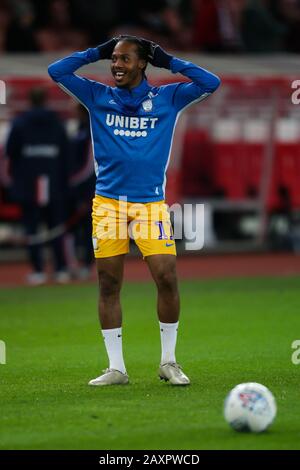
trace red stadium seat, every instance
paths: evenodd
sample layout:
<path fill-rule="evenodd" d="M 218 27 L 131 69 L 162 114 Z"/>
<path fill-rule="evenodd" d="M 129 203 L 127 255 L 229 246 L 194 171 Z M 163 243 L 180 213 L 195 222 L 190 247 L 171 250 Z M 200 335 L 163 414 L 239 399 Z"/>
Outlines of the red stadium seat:
<path fill-rule="evenodd" d="M 246 189 L 248 197 L 257 197 L 260 193 L 265 153 L 265 143 L 246 143 L 244 147 L 244 152 L 246 168 Z"/>
<path fill-rule="evenodd" d="M 278 183 L 278 168 L 274 158 L 271 174 L 269 183 L 269 187 L 267 191 L 266 199 L 265 203 L 266 203 L 267 210 L 270 212 L 285 209 L 285 204 L 279 190 Z"/>
<path fill-rule="evenodd" d="M 244 149 L 245 144 L 241 141 L 234 142 L 216 142 L 214 145 L 214 184 L 216 192 L 222 194 L 230 199 L 237 200 L 247 198 L 246 181 L 246 165 Z"/>
<path fill-rule="evenodd" d="M 169 168 L 167 172 L 167 178 L 166 195 L 165 200 L 166 198 L 166 202 L 170 207 L 173 203 L 174 204 L 179 202 L 181 198 L 180 189 L 180 171 L 179 171 L 175 168 Z"/>
<path fill-rule="evenodd" d="M 0 220 L 7 221 L 19 221 L 21 218 L 21 211 L 20 207 L 15 204 L 2 204 L 0 201 Z"/>
<path fill-rule="evenodd" d="M 275 157 L 275 161 L 278 173 L 278 186 L 280 191 L 287 191 L 292 208 L 300 208 L 300 142 L 281 142 L 276 144 Z"/>
<path fill-rule="evenodd" d="M 266 143 L 256 143 L 248 142 L 245 146 L 246 173 L 247 197 L 259 197 L 263 195 L 261 193 L 264 175 L 266 152 Z M 268 184 L 269 186 L 267 190 L 266 198 L 265 202 L 269 211 L 282 209 L 282 202 L 278 185 L 278 167 L 276 163 L 276 158 L 274 157 L 271 171 L 270 180 Z"/>
<path fill-rule="evenodd" d="M 186 132 L 184 140 L 180 182 L 182 197 L 189 197 L 210 196 L 212 193 L 212 164 L 213 146 L 207 131 L 202 129 L 191 129 Z"/>

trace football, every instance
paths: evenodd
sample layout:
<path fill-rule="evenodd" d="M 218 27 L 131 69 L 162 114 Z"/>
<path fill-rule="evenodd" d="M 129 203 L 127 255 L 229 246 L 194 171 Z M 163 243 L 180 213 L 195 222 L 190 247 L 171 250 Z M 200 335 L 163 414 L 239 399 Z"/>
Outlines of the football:
<path fill-rule="evenodd" d="M 230 391 L 225 400 L 224 407 L 224 415 L 225 419 L 234 430 L 242 432 L 253 432 L 258 433 L 266 430 L 274 420 L 277 410 L 275 399 L 269 389 L 263 385 L 258 383 L 243 383 L 236 386 Z"/>

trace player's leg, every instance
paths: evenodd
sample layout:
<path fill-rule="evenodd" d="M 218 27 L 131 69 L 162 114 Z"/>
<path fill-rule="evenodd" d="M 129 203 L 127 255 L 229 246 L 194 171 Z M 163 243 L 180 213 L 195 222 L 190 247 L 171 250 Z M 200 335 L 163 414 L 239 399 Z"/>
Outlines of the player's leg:
<path fill-rule="evenodd" d="M 164 254 L 158 254 L 154 255 L 148 256 L 145 259 L 147 263 L 153 279 L 157 287 L 157 291 L 158 295 L 157 300 L 157 313 L 160 322 L 171 324 L 178 323 L 179 318 L 180 305 L 176 269 L 176 256 Z"/>
<path fill-rule="evenodd" d="M 120 293 L 123 279 L 124 259 L 125 255 L 129 250 L 129 238 L 120 238 L 118 230 L 115 232 L 115 226 L 119 221 L 118 206 L 114 200 L 110 200 L 102 197 L 95 197 L 93 204 L 93 242 L 97 268 L 99 284 L 99 319 L 103 338 L 109 361 L 109 367 L 104 372 L 104 374 L 89 382 L 90 385 L 103 385 L 124 384 L 128 383 L 128 378 L 124 362 L 122 348 L 122 315 L 120 299 Z"/>
<path fill-rule="evenodd" d="M 123 279 L 124 263 L 124 254 L 121 255 L 105 258 L 96 259 L 96 263 L 99 283 L 99 306 L 98 310 L 99 314 L 99 321 L 102 329 L 105 330 L 121 328 L 122 322 L 122 315 L 120 299 L 120 293 Z"/>
<path fill-rule="evenodd" d="M 161 341 L 161 364 L 170 363 L 176 363 L 175 351 L 176 345 L 179 320 L 179 313 L 180 307 L 176 271 L 176 257 L 173 255 L 158 254 L 149 256 L 145 258 L 154 281 L 157 287 L 157 311 L 159 322 Z"/>
<path fill-rule="evenodd" d="M 186 375 L 182 372 L 180 367 L 176 362 L 175 352 L 177 336 L 180 304 L 179 299 L 176 270 L 176 248 L 169 215 L 168 208 L 164 201 L 156 203 L 151 203 L 145 204 L 146 214 L 144 209 L 135 218 L 135 223 L 140 225 L 140 229 L 141 236 L 134 238 L 141 251 L 147 263 L 157 287 L 157 310 L 159 321 L 161 340 L 161 363 L 159 371 L 159 376 L 164 379 L 169 381 L 174 385 L 186 385 L 190 383 Z"/>
<path fill-rule="evenodd" d="M 64 244 L 65 235 L 64 231 L 65 217 L 65 209 L 63 200 L 52 200 L 45 209 L 49 233 L 50 244 L 53 252 L 54 272 L 54 280 L 59 283 L 66 283 L 70 281 L 70 274 L 68 273 L 66 255 Z"/>
<path fill-rule="evenodd" d="M 92 242 L 90 238 L 90 234 L 92 230 L 92 226 L 90 214 L 85 214 L 81 221 L 81 227 L 80 240 L 82 245 L 83 251 L 83 256 L 82 261 L 83 265 L 79 273 L 81 279 L 86 279 L 90 277 L 94 259 Z"/>
<path fill-rule="evenodd" d="M 145 258 L 157 287 L 157 310 L 159 321 L 161 340 L 161 362 L 159 370 L 159 377 L 169 382 L 174 385 L 188 385 L 190 382 L 188 378 L 182 371 L 176 360 L 175 352 L 179 320 L 180 303 L 176 271 L 176 255 L 156 254 Z"/>
<path fill-rule="evenodd" d="M 123 358 L 122 343 L 122 315 L 120 299 L 120 294 L 123 278 L 124 260 L 125 254 L 107 258 L 96 259 L 99 284 L 99 319 L 104 342 L 109 361 L 109 366 L 102 375 L 90 381 L 88 385 L 94 385 L 98 386 L 107 385 L 125 384 L 129 382 Z"/>
<path fill-rule="evenodd" d="M 41 210 L 37 205 L 29 203 L 24 203 L 22 206 L 23 222 L 28 239 L 27 243 L 29 256 L 30 261 L 33 272 L 27 276 L 27 282 L 32 285 L 38 285 L 43 284 L 47 281 L 47 277 L 44 271 L 43 246 L 42 241 L 38 239 L 39 231 L 39 225 L 42 219 L 42 215 Z"/>

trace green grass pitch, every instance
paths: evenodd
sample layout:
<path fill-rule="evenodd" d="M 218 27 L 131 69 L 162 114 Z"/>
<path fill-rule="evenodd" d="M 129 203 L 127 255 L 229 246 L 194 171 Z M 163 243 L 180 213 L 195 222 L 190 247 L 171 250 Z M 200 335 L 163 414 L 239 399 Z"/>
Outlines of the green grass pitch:
<path fill-rule="evenodd" d="M 123 333 L 125 357 L 131 385 L 100 388 L 87 387 L 88 380 L 97 376 L 107 363 L 97 321 L 97 285 L 55 286 L 35 289 L 17 288 L 0 291 L 0 338 L 6 342 L 7 364 L 0 366 L 0 449 L 174 449 L 300 449 L 300 418 L 299 413 L 300 367 L 291 362 L 292 342 L 300 337 L 300 299 L 299 278 L 234 279 L 181 282 L 182 314 L 177 347 L 177 359 L 191 379 L 192 386 L 178 389 L 158 380 L 157 371 L 160 355 L 159 327 L 156 318 L 156 297 L 154 285 L 147 283 L 125 283 L 123 290 L 124 328 Z M 275 395 L 278 407 L 277 419 L 266 433 L 257 435 L 236 433 L 227 426 L 222 415 L 223 401 L 228 391 L 237 384 L 246 381 L 255 381 L 265 384 Z"/>

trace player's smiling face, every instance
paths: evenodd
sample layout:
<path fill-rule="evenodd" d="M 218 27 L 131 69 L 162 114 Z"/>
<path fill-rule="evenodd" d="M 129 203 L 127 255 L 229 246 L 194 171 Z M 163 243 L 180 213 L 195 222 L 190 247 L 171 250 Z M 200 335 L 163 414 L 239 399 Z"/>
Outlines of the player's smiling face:
<path fill-rule="evenodd" d="M 115 81 L 116 87 L 126 88 L 130 89 L 139 85 L 143 78 L 143 69 L 145 68 L 146 64 L 145 60 L 139 58 L 136 44 L 124 41 L 119 41 L 115 47 L 112 55 L 111 64 L 111 71 Z"/>

